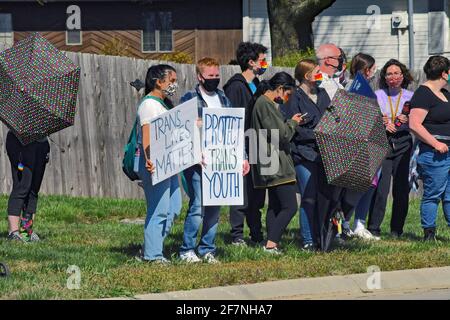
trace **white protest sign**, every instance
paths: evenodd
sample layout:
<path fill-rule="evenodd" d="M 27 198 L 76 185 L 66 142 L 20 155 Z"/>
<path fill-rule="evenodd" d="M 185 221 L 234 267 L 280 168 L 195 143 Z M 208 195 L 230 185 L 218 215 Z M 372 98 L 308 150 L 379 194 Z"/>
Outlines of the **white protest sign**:
<path fill-rule="evenodd" d="M 243 188 L 244 133 L 244 126 L 245 108 L 203 108 L 202 145 L 202 149 L 206 166 L 202 171 L 202 197 L 204 206 L 239 205 L 244 205 Z"/>
<path fill-rule="evenodd" d="M 150 159 L 154 165 L 156 170 L 152 175 L 152 183 L 154 185 L 192 166 L 201 162 L 200 130 L 197 125 L 198 113 L 197 98 L 194 98 L 154 118 L 150 122 Z"/>

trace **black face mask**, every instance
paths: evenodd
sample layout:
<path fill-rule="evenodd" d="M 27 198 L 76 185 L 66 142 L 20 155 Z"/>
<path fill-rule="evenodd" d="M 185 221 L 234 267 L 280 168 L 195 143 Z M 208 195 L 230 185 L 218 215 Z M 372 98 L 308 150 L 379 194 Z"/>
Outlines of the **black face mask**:
<path fill-rule="evenodd" d="M 274 102 L 278 104 L 284 104 L 284 100 L 280 97 L 278 97 L 274 99 Z"/>
<path fill-rule="evenodd" d="M 216 91 L 220 82 L 220 78 L 215 78 L 213 79 L 203 79 L 203 81 L 202 85 L 207 92 L 212 92 Z"/>

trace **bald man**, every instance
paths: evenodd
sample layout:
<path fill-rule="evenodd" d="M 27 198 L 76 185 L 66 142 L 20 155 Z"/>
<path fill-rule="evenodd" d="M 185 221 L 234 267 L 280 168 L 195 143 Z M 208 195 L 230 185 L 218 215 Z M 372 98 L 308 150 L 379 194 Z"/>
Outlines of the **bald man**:
<path fill-rule="evenodd" d="M 344 57 L 343 57 L 340 49 L 336 45 L 332 44 L 323 44 L 317 49 L 316 54 L 317 59 L 323 76 L 323 81 L 320 86 L 326 90 L 330 98 L 332 100 L 338 89 L 345 89 L 339 82 L 339 78 L 344 71 Z"/>

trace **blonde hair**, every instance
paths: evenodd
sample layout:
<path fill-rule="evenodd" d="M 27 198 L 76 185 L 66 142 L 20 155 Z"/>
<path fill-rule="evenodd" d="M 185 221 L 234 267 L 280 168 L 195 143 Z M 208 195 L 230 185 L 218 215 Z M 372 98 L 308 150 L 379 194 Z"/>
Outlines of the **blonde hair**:
<path fill-rule="evenodd" d="M 208 57 L 204 57 L 197 62 L 196 66 L 196 70 L 197 74 L 201 74 L 203 71 L 205 67 L 209 67 L 213 66 L 216 67 L 220 66 L 218 61 L 216 59 Z"/>
<path fill-rule="evenodd" d="M 312 72 L 318 65 L 317 62 L 311 59 L 303 59 L 298 62 L 298 63 L 295 69 L 295 77 L 300 83 L 305 80 L 305 76 Z"/>

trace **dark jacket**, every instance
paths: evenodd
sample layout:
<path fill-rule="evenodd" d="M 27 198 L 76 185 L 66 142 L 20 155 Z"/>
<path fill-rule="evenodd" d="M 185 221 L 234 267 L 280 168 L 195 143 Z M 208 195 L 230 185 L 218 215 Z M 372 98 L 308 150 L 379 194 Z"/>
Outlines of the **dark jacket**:
<path fill-rule="evenodd" d="M 281 110 L 286 119 L 291 119 L 293 115 L 299 113 L 303 114 L 308 113 L 305 118 L 305 122 L 296 128 L 296 133 L 291 143 L 292 157 L 296 166 L 303 161 L 320 162 L 320 157 L 314 133 L 314 129 L 319 122 L 326 109 L 330 104 L 330 99 L 324 88 L 318 88 L 318 97 L 317 104 L 313 102 L 305 92 L 300 88 L 296 88 L 295 92 L 286 104 L 282 105 Z"/>
<path fill-rule="evenodd" d="M 231 102 L 231 106 L 238 108 L 245 108 L 246 110 L 245 130 L 247 130 L 250 125 L 251 111 L 249 107 L 252 104 L 253 94 L 247 82 L 247 81 L 241 73 L 238 73 L 228 80 L 228 81 L 223 87 L 225 94 Z M 256 87 L 259 85 L 259 81 L 257 77 L 253 81 Z"/>
<path fill-rule="evenodd" d="M 256 164 L 252 164 L 252 176 L 255 188 L 263 188 L 272 187 L 289 183 L 294 183 L 296 180 L 296 173 L 290 151 L 290 142 L 295 133 L 296 128 L 299 124 L 290 118 L 286 121 L 275 103 L 263 95 L 257 99 L 253 109 L 253 113 L 251 119 L 251 128 L 255 129 L 257 134 L 257 152 L 258 156 Z M 271 134 L 271 128 L 279 131 L 279 142 L 273 141 Z M 267 155 L 267 160 L 260 158 L 261 153 Z M 277 158 L 268 161 L 271 154 Z M 262 129 L 266 129 L 268 134 L 264 135 Z"/>

